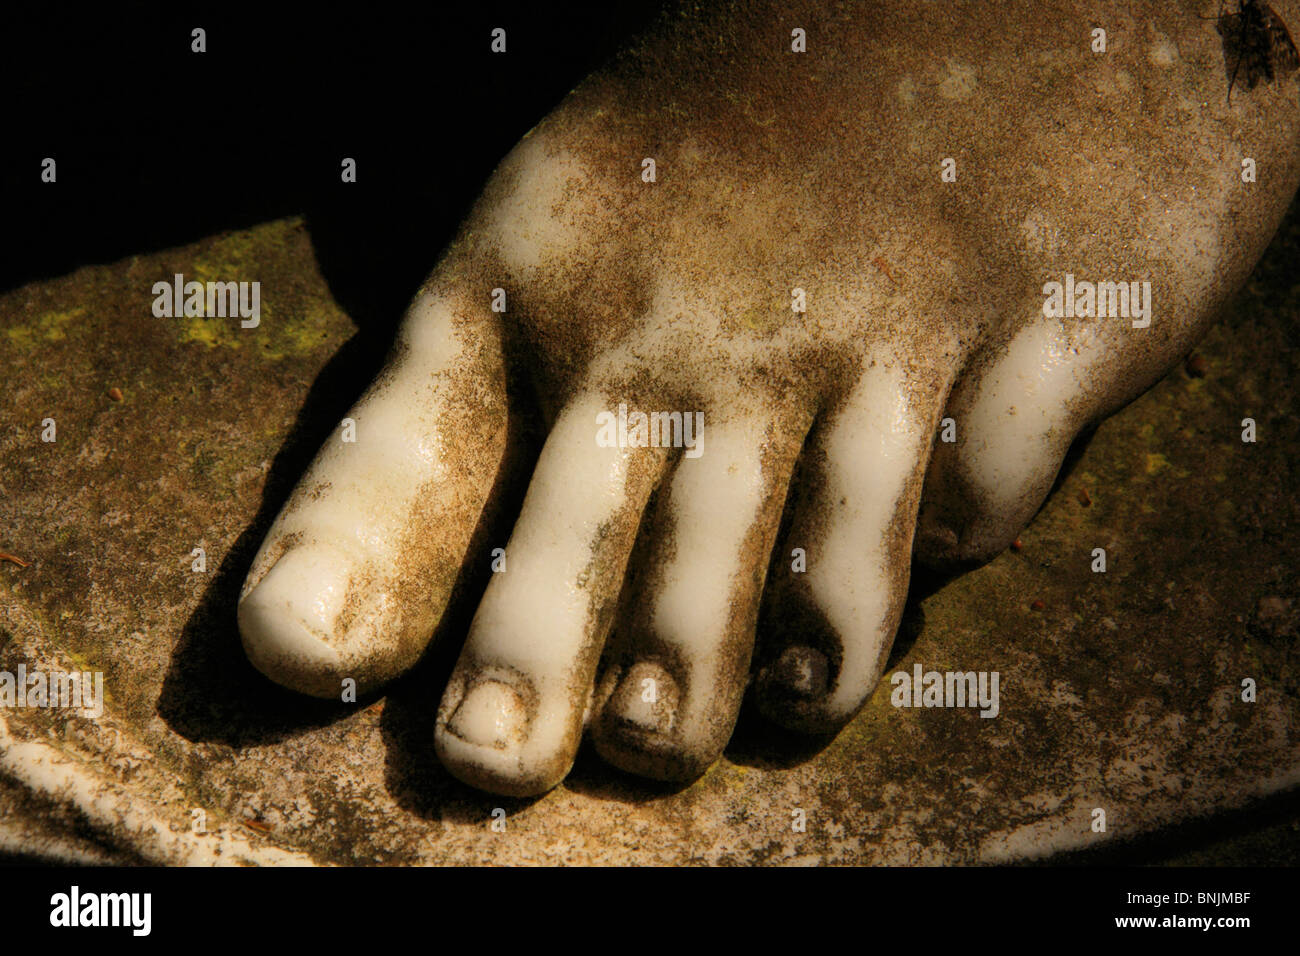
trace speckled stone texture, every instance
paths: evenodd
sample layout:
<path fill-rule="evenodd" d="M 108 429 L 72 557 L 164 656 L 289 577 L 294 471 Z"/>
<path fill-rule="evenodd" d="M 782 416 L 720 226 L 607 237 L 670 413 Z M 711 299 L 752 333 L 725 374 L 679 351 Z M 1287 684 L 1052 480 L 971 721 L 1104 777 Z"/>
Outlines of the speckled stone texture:
<path fill-rule="evenodd" d="M 0 852 L 14 857 L 128 862 L 399 863 L 956 863 L 1045 857 L 1132 838 L 1245 805 L 1300 783 L 1297 539 L 1295 385 L 1300 367 L 1300 207 L 1294 207 L 1262 263 L 1191 360 L 1099 429 L 1014 550 L 951 582 L 916 581 L 901 637 L 873 700 L 840 736 L 810 745 L 745 716 L 723 760 L 687 789 L 660 788 L 610 770 L 585 747 L 566 782 L 536 801 L 491 797 L 454 782 L 432 755 L 433 714 L 482 576 L 464 576 L 454 613 L 425 662 L 379 696 L 338 705 L 297 696 L 272 685 L 245 661 L 234 622 L 235 597 L 254 550 L 306 461 L 354 397 L 355 329 L 329 293 L 303 221 L 283 220 L 16 290 L 0 298 L 0 368 L 5 386 L 0 444 L 0 549 L 30 563 L 0 562 L 0 667 L 102 670 L 108 699 L 99 720 L 40 708 L 0 710 Z M 177 272 L 198 280 L 236 276 L 263 281 L 261 326 L 241 331 L 237 319 L 153 319 L 151 284 Z M 972 710 L 893 709 L 887 675 L 919 662 L 927 669 L 1000 671 L 1001 714 L 987 721 Z M 1242 444 L 1240 420 L 1257 420 L 1259 442 Z M 1107 548 L 1108 572 L 1091 572 L 1091 550 Z M 1258 682 L 1258 703 L 1240 701 L 1244 677 Z M 57 442 L 40 441 L 44 418 L 57 420 Z M 190 570 L 196 547 L 206 549 L 207 572 Z M 1106 810 L 1106 833 L 1091 832 L 1096 807 Z M 794 810 L 806 811 L 806 832 L 793 829 Z M 492 829 L 495 807 L 504 809 L 505 832 Z M 208 832 L 193 833 L 198 808 Z"/>

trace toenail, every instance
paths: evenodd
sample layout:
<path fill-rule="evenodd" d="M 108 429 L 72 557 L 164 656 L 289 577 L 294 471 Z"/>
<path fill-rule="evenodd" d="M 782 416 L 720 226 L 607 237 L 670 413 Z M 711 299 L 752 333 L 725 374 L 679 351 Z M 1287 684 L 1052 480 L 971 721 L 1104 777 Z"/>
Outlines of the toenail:
<path fill-rule="evenodd" d="M 330 633 L 346 601 L 350 573 L 334 549 L 316 546 L 306 546 L 290 549 L 269 569 L 257 586 L 244 596 L 241 602 L 265 607 L 277 615 L 296 618 L 306 629 L 326 634 Z"/>
<path fill-rule="evenodd" d="M 829 664 L 825 654 L 813 648 L 802 645 L 793 645 L 784 650 L 773 669 L 772 678 L 782 689 L 795 696 L 806 699 L 814 699 L 825 695 L 829 687 Z"/>
<path fill-rule="evenodd" d="M 327 549 L 305 548 L 287 552 L 238 604 L 237 619 L 242 642 L 251 663 L 267 677 L 293 690 L 321 697 L 335 697 L 339 690 L 343 656 L 334 638 L 337 620 L 345 605 L 350 583 L 350 572 Z"/>
<path fill-rule="evenodd" d="M 454 712 L 447 725 L 450 732 L 468 743 L 502 749 L 522 740 L 525 721 L 525 709 L 521 699 L 514 689 L 499 681 L 486 681 L 473 686 Z"/>
<path fill-rule="evenodd" d="M 674 724 L 678 693 L 676 682 L 661 665 L 653 662 L 638 662 L 627 671 L 611 698 L 610 707 L 612 715 L 638 729 L 661 734 L 670 732 Z"/>
<path fill-rule="evenodd" d="M 932 550 L 942 553 L 950 553 L 958 547 L 960 539 L 956 530 L 949 525 L 937 522 L 932 522 L 923 526 L 923 533 L 927 546 Z"/>

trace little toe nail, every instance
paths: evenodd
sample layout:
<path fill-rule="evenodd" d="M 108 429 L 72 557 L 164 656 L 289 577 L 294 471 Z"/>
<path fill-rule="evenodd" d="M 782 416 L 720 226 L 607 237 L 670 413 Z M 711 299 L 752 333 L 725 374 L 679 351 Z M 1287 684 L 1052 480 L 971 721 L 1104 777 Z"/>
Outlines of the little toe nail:
<path fill-rule="evenodd" d="M 950 524 L 933 518 L 925 518 L 919 521 L 918 538 L 919 542 L 925 549 L 940 554 L 950 553 L 958 547 L 960 539 L 957 529 Z"/>
<path fill-rule="evenodd" d="M 448 722 L 447 728 L 454 735 L 471 744 L 503 750 L 513 743 L 522 741 L 526 718 L 523 701 L 515 690 L 501 681 L 489 680 L 474 685 L 457 707 Z"/>
<path fill-rule="evenodd" d="M 620 682 L 610 701 L 610 713 L 636 729 L 662 734 L 670 733 L 674 723 L 678 694 L 676 682 L 661 665 L 651 662 L 638 662 L 629 669 Z"/>
<path fill-rule="evenodd" d="M 826 656 L 820 651 L 804 645 L 793 645 L 784 650 L 773 668 L 772 679 L 781 689 L 794 696 L 809 700 L 824 696 L 829 688 L 829 663 Z"/>

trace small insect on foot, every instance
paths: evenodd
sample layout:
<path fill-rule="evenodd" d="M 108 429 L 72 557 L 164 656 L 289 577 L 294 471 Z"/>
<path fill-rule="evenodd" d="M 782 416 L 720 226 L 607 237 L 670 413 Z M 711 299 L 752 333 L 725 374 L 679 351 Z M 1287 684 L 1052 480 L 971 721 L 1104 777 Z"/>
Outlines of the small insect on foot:
<path fill-rule="evenodd" d="M 1261 81 L 1272 82 L 1278 73 L 1287 74 L 1300 68 L 1300 54 L 1281 17 L 1264 0 L 1240 0 L 1237 11 L 1229 14 L 1222 6 L 1216 20 L 1216 29 L 1222 38 L 1226 69 L 1229 77 L 1228 100 L 1230 105 L 1232 90 L 1240 74 L 1248 90 L 1253 90 Z"/>

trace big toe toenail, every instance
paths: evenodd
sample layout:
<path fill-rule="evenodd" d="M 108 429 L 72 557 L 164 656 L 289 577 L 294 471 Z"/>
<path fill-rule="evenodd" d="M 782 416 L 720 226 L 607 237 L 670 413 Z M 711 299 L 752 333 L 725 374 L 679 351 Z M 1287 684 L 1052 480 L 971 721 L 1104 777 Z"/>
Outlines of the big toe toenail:
<path fill-rule="evenodd" d="M 456 709 L 447 725 L 449 731 L 468 743 L 501 749 L 522 740 L 526 717 L 523 702 L 514 689 L 499 681 L 485 681 L 474 686 Z"/>
<path fill-rule="evenodd" d="M 772 679 L 776 686 L 790 695 L 806 700 L 816 699 L 825 695 L 829 687 L 829 664 L 825 654 L 818 650 L 802 645 L 796 645 L 785 648 L 772 671 Z"/>
<path fill-rule="evenodd" d="M 610 713 L 633 728 L 654 733 L 665 734 L 671 731 L 674 722 L 678 694 L 676 682 L 661 665 L 651 662 L 639 662 L 631 667 L 620 682 L 610 701 Z"/>
<path fill-rule="evenodd" d="M 333 696 L 339 692 L 340 653 L 328 640 L 346 598 L 347 574 L 330 553 L 306 548 L 288 552 L 276 563 L 257 586 L 243 598 L 238 607 L 238 622 L 243 644 L 252 663 L 268 677 L 292 689 L 320 696 Z"/>

